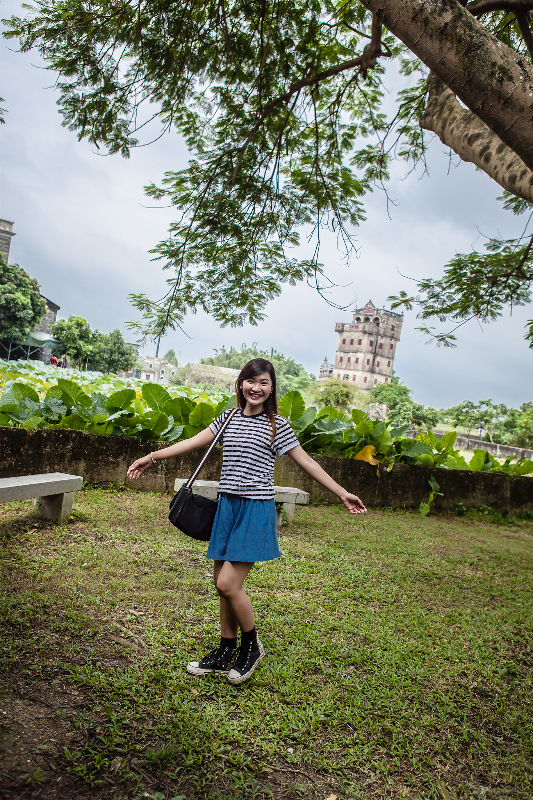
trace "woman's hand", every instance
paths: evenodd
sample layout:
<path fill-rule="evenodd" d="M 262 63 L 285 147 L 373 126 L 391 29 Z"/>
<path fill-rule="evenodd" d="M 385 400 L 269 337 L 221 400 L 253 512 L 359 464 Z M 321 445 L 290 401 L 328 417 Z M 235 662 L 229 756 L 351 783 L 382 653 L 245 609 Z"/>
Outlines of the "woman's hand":
<path fill-rule="evenodd" d="M 347 493 L 347 494 L 341 496 L 341 500 L 350 513 L 355 514 L 364 513 L 368 512 L 366 508 L 360 499 L 360 498 L 352 494 Z"/>
<path fill-rule="evenodd" d="M 137 460 L 133 462 L 127 471 L 127 477 L 133 480 L 138 478 L 151 466 L 152 462 L 150 455 L 148 455 Z"/>

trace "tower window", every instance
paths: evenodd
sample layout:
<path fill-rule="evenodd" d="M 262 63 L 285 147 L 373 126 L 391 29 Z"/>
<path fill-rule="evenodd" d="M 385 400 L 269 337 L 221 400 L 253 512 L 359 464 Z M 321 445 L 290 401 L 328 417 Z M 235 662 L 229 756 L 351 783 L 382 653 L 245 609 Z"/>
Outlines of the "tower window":
<path fill-rule="evenodd" d="M 339 361 L 340 362 L 342 363 L 343 362 L 343 358 L 344 357 L 340 356 Z"/>
<path fill-rule="evenodd" d="M 371 339 L 370 343 L 370 347 L 374 346 L 373 345 L 373 341 Z"/>
<path fill-rule="evenodd" d="M 380 364 L 379 360 L 377 363 L 377 367 L 379 368 Z"/>
<path fill-rule="evenodd" d="M 367 378 L 365 375 L 364 380 L 365 384 L 367 382 Z"/>
<path fill-rule="evenodd" d="M 351 339 L 350 341 L 350 345 L 353 345 L 354 341 L 354 339 Z"/>
<path fill-rule="evenodd" d="M 391 361 L 389 360 L 387 364 L 388 367 L 392 366 L 391 365 Z"/>
<path fill-rule="evenodd" d="M 379 349 L 382 349 L 382 345 L 383 346 L 381 342 L 379 345 Z"/>
<path fill-rule="evenodd" d="M 349 355 L 347 358 L 347 363 L 350 363 L 351 362 L 351 358 Z"/>
<path fill-rule="evenodd" d="M 359 359 L 357 356 L 355 359 L 355 360 L 356 365 L 359 361 Z"/>
<path fill-rule="evenodd" d="M 385 378 L 385 382 L 388 382 L 388 378 Z"/>
<path fill-rule="evenodd" d="M 345 344 L 346 343 L 346 339 L 344 337 L 342 340 L 342 344 Z"/>
<path fill-rule="evenodd" d="M 391 327 L 391 328 L 392 333 L 395 329 L 395 327 L 393 324 Z"/>
<path fill-rule="evenodd" d="M 350 375 L 346 374 L 343 376 L 343 380 L 349 380 L 349 376 Z"/>
<path fill-rule="evenodd" d="M 394 346 L 392 342 L 390 345 L 390 349 L 393 349 L 393 345 Z"/>
<path fill-rule="evenodd" d="M 356 376 L 355 375 L 352 377 L 352 381 L 355 381 L 356 380 Z"/>
<path fill-rule="evenodd" d="M 362 339 L 359 339 L 358 341 L 358 345 L 361 345 L 362 343 Z"/>
<path fill-rule="evenodd" d="M 377 383 L 377 379 L 374 380 L 374 385 L 378 384 Z"/>
<path fill-rule="evenodd" d="M 366 362 L 368 366 L 370 363 L 370 359 L 367 359 L 367 362 Z"/>

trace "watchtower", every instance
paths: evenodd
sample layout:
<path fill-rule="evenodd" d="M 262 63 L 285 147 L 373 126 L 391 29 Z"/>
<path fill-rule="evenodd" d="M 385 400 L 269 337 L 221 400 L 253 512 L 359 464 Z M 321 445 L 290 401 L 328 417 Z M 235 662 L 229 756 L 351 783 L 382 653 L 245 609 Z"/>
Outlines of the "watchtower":
<path fill-rule="evenodd" d="M 391 381 L 396 347 L 400 337 L 403 320 L 403 315 L 384 309 L 376 308 L 370 299 L 365 306 L 353 311 L 353 323 L 337 323 L 335 329 L 339 336 L 334 364 L 326 371 L 323 364 L 321 370 L 321 377 L 336 377 L 349 382 L 363 390 L 369 390 L 378 383 Z"/>

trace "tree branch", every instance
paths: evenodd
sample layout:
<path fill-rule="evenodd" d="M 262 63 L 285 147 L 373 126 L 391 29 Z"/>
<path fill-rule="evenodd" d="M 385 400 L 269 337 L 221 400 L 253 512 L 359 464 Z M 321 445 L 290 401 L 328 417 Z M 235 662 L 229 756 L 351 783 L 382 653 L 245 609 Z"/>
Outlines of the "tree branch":
<path fill-rule="evenodd" d="M 533 170 L 533 109 L 531 98 L 533 83 L 533 65 L 520 54 L 501 41 L 457 2 L 445 0 L 360 0 L 369 11 L 381 11 L 384 26 L 397 37 L 432 71 L 450 88 L 457 97 L 518 155 L 529 169 Z"/>
<path fill-rule="evenodd" d="M 533 8 L 533 0 L 479 0 L 479 2 L 470 3 L 465 6 L 466 10 L 476 17 L 485 14 L 503 10 L 515 13 L 520 11 L 524 12 Z"/>
<path fill-rule="evenodd" d="M 449 147 L 464 161 L 473 163 L 493 179 L 503 188 L 515 195 L 533 203 L 533 173 L 515 153 L 473 113 L 462 107 L 451 90 L 432 72 L 428 80 L 428 99 L 425 111 L 420 119 L 420 126 L 424 129 L 434 132 L 445 145 Z"/>
<path fill-rule="evenodd" d="M 516 11 L 515 15 L 519 28 L 531 58 L 533 62 L 533 36 L 530 25 L 528 12 L 522 11 Z"/>

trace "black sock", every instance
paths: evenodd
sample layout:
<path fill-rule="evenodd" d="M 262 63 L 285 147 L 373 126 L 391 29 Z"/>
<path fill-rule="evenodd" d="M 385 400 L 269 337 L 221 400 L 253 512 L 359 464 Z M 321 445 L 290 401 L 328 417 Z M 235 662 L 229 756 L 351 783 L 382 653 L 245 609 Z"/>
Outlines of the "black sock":
<path fill-rule="evenodd" d="M 221 636 L 220 646 L 221 648 L 225 647 L 229 647 L 233 649 L 237 648 L 237 637 L 233 638 L 229 638 L 223 637 Z"/>
<path fill-rule="evenodd" d="M 243 645 L 249 643 L 247 642 L 252 642 L 253 644 L 257 644 L 257 633 L 255 625 L 254 628 L 249 631 L 241 631 L 241 642 Z"/>

